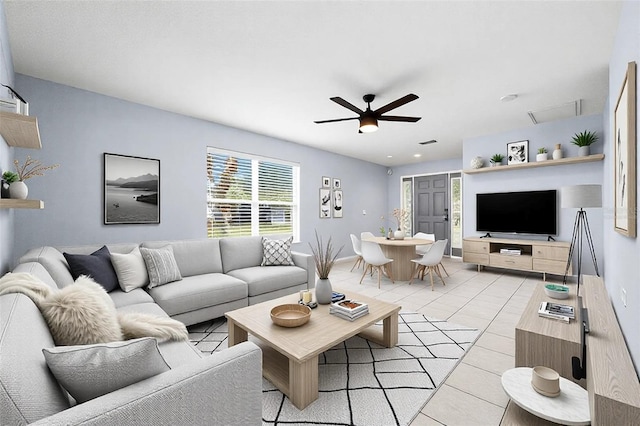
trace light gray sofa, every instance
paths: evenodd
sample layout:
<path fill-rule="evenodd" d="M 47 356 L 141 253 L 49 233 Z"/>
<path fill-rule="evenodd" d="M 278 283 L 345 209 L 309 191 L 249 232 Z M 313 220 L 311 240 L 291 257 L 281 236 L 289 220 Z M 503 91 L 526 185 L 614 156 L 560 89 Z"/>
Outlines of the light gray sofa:
<path fill-rule="evenodd" d="M 137 289 L 127 293 L 117 289 L 109 293 L 117 307 L 138 303 L 156 303 L 171 317 L 189 325 L 224 316 L 229 311 L 314 287 L 315 279 L 315 266 L 311 255 L 293 252 L 291 256 L 296 266 L 261 266 L 263 251 L 261 237 L 238 237 L 233 238 L 142 242 L 139 247 L 158 248 L 171 244 L 179 270 L 184 279 L 147 290 Z M 60 289 L 74 282 L 63 253 L 89 254 L 99 249 L 101 245 L 70 247 L 41 247 L 30 250 L 20 258 L 19 263 L 34 262 L 42 264 Z M 129 253 L 138 243 L 125 244 L 106 244 L 111 253 Z"/>
<path fill-rule="evenodd" d="M 48 368 L 41 350 L 55 346 L 48 327 L 35 304 L 23 294 L 5 294 L 0 297 L 0 424 L 5 425 L 130 425 L 257 425 L 261 423 L 262 400 L 261 350 L 251 342 L 246 342 L 205 357 L 188 342 L 167 342 L 159 344 L 159 349 L 171 370 L 165 372 L 77 405 L 60 386 Z M 142 312 L 164 316 L 168 315 L 142 290 L 129 299 L 120 294 L 113 299 L 119 301 L 121 310 Z M 13 271 L 32 273 L 54 289 L 57 283 L 42 263 L 22 262 Z"/>

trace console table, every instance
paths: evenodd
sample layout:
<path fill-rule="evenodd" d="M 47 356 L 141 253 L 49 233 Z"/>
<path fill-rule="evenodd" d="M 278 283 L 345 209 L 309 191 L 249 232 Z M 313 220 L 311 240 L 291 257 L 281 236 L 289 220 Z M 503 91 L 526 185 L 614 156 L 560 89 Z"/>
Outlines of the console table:
<path fill-rule="evenodd" d="M 542 241 L 536 240 L 468 237 L 463 239 L 463 262 L 477 264 L 480 271 L 483 266 L 538 272 L 543 273 L 543 280 L 546 280 L 546 273 L 564 275 L 570 248 L 570 242 Z M 520 249 L 521 255 L 509 255 L 500 253 L 500 249 Z M 568 275 L 572 275 L 572 265 L 570 265 Z"/>

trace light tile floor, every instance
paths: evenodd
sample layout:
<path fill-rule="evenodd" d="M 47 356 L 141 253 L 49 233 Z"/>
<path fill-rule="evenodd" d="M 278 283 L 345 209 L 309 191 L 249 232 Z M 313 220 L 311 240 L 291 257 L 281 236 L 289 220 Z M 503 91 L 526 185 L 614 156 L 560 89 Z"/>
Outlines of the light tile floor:
<path fill-rule="evenodd" d="M 499 425 L 509 399 L 502 389 L 500 377 L 503 372 L 514 367 L 515 337 L 515 327 L 534 289 L 542 280 L 541 274 L 528 274 L 515 271 L 492 269 L 478 272 L 475 266 L 462 263 L 460 259 L 443 258 L 443 263 L 450 276 L 445 275 L 446 287 L 436 278 L 433 292 L 428 277 L 423 281 L 416 280 L 410 286 L 408 282 L 397 281 L 394 285 L 387 278 L 383 278 L 380 290 L 377 284 L 377 276 L 366 276 L 359 285 L 362 269 L 350 271 L 353 262 L 348 260 L 337 262 L 330 275 L 332 286 L 346 291 L 350 290 L 401 305 L 404 311 L 415 311 L 436 318 L 480 329 L 481 334 L 459 364 L 425 406 L 410 426 L 439 425 Z M 191 341 L 200 349 L 209 352 L 226 347 L 226 324 L 222 318 L 189 327 Z"/>

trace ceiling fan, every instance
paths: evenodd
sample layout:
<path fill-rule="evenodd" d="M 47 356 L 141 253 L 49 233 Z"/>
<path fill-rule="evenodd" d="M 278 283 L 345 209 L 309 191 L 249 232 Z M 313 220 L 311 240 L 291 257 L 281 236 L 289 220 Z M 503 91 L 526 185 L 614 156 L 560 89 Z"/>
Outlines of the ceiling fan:
<path fill-rule="evenodd" d="M 359 120 L 360 124 L 359 129 L 359 133 L 369 133 L 378 130 L 378 121 L 418 122 L 422 117 L 393 116 L 389 115 L 382 115 L 388 112 L 419 98 L 414 94 L 409 94 L 383 106 L 375 110 L 371 110 L 370 104 L 375 99 L 375 95 L 371 94 L 365 94 L 362 99 L 368 104 L 366 110 L 362 110 L 350 103 L 340 97 L 333 97 L 329 99 L 334 102 L 358 114 L 358 117 L 313 121 L 317 124 L 353 120 Z"/>

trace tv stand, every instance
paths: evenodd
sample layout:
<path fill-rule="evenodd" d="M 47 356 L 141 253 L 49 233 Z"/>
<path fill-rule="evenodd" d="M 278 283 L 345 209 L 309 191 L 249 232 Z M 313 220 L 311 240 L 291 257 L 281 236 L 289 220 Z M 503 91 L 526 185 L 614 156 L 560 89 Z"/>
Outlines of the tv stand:
<path fill-rule="evenodd" d="M 527 271 L 543 273 L 543 280 L 546 280 L 546 274 L 564 275 L 570 248 L 570 242 L 495 238 L 484 236 L 482 237 L 471 237 L 463 239 L 463 262 L 478 264 L 478 272 L 485 266 Z M 572 275 L 572 266 L 570 265 L 568 275 Z"/>

